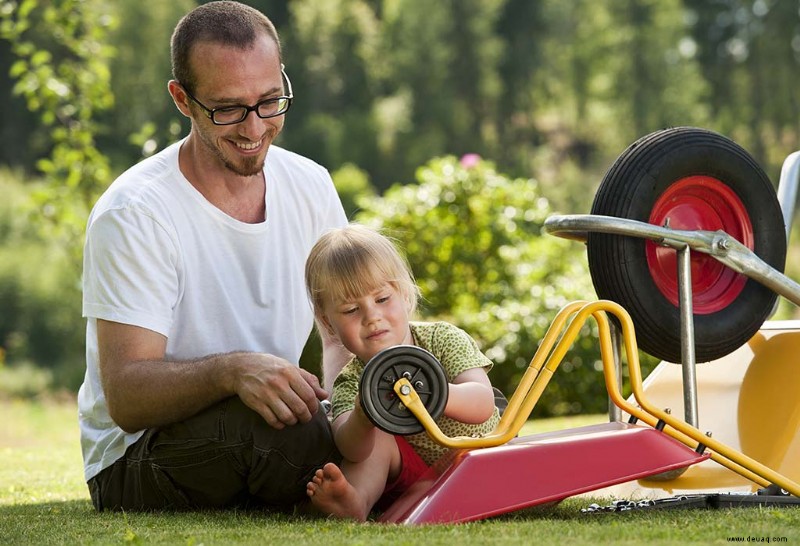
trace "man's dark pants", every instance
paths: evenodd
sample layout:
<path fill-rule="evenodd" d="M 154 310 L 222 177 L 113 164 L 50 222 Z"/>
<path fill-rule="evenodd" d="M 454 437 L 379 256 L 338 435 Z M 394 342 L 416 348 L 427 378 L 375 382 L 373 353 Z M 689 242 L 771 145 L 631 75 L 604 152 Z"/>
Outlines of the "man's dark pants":
<path fill-rule="evenodd" d="M 183 509 L 257 506 L 276 509 L 286 509 L 305 499 L 305 487 L 315 471 L 329 461 L 339 462 L 341 458 L 334 445 L 331 429 L 325 414 L 320 407 L 310 423 L 288 426 L 281 430 L 270 427 L 261 416 L 243 404 L 238 397 L 232 397 L 182 422 L 160 428 L 147 430 L 142 438 L 128 448 L 124 456 L 88 482 L 91 497 L 96 510 L 114 510 Z"/>

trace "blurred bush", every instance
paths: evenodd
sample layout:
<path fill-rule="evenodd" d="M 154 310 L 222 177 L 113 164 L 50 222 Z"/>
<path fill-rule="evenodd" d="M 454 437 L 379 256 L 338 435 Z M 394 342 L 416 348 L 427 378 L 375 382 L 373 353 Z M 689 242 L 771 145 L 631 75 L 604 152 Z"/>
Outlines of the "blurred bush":
<path fill-rule="evenodd" d="M 30 215 L 36 212 L 30 208 L 30 196 L 37 188 L 36 184 L 24 181 L 20 174 L 0 169 L 0 191 L 4 197 L 0 204 L 0 311 L 0 350 L 4 355 L 0 391 L 23 394 L 49 387 L 76 390 L 82 380 L 83 368 L 84 336 L 79 285 L 79 275 L 64 248 L 48 242 L 31 226 Z"/>
<path fill-rule="evenodd" d="M 28 362 L 24 362 L 13 367 L 4 366 L 0 366 L 0 397 L 5 396 L 17 398 L 35 398 L 43 395 L 47 395 L 53 390 L 53 373 L 49 370 L 40 368 Z"/>
<path fill-rule="evenodd" d="M 375 197 L 375 191 L 370 181 L 368 174 L 357 166 L 351 163 L 347 163 L 335 171 L 331 173 L 336 188 L 344 209 L 348 218 L 353 218 L 359 208 L 358 204 L 358 200 L 367 197 Z"/>

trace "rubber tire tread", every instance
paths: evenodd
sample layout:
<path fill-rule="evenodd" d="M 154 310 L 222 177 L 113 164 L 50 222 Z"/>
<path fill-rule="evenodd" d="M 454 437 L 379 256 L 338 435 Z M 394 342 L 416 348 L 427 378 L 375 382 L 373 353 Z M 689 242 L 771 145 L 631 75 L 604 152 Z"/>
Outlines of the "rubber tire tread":
<path fill-rule="evenodd" d="M 754 233 L 754 253 L 775 269 L 783 272 L 786 253 L 786 241 L 782 214 L 771 182 L 759 165 L 746 151 L 730 139 L 709 130 L 691 127 L 677 127 L 657 131 L 641 138 L 629 146 L 610 167 L 597 191 L 591 210 L 592 214 L 647 221 L 658 197 L 674 182 L 693 175 L 704 175 L 717 179 L 734 191 L 745 205 Z M 648 354 L 670 362 L 681 362 L 680 309 L 664 297 L 655 284 L 647 264 L 644 239 L 590 232 L 587 242 L 588 261 L 593 284 L 599 298 L 612 300 L 626 308 L 632 318 L 639 347 Z M 696 361 L 703 362 L 718 359 L 737 349 L 755 334 L 772 311 L 777 295 L 756 281 L 748 279 L 742 291 L 733 302 L 718 312 L 694 316 Z"/>

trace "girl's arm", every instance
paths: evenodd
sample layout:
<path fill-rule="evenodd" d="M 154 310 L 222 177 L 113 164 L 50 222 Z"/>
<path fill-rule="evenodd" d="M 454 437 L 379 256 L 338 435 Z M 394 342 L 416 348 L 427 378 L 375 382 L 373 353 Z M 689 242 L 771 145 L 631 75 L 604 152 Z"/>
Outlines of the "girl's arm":
<path fill-rule="evenodd" d="M 362 461 L 369 457 L 374 447 L 376 436 L 379 432 L 363 411 L 360 401 L 360 396 L 357 396 L 353 410 L 341 414 L 333 423 L 334 439 L 337 447 L 344 458 L 349 461 L 357 463 Z"/>
<path fill-rule="evenodd" d="M 449 392 L 448 401 L 443 415 L 465 423 L 474 424 L 482 423 L 491 417 L 495 407 L 493 390 L 485 369 L 481 368 L 471 368 L 459 374 L 449 385 Z"/>

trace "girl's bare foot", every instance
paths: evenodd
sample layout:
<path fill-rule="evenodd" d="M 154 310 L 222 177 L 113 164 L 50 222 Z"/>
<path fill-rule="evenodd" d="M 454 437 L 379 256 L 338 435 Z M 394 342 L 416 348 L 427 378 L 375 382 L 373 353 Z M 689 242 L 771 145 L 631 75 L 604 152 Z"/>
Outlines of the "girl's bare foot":
<path fill-rule="evenodd" d="M 353 486 L 349 483 L 339 467 L 332 463 L 327 463 L 322 469 L 317 470 L 313 478 L 307 485 L 307 494 L 310 498 L 313 505 L 322 512 L 336 517 L 361 521 L 365 521 L 368 511 L 363 498 Z"/>

